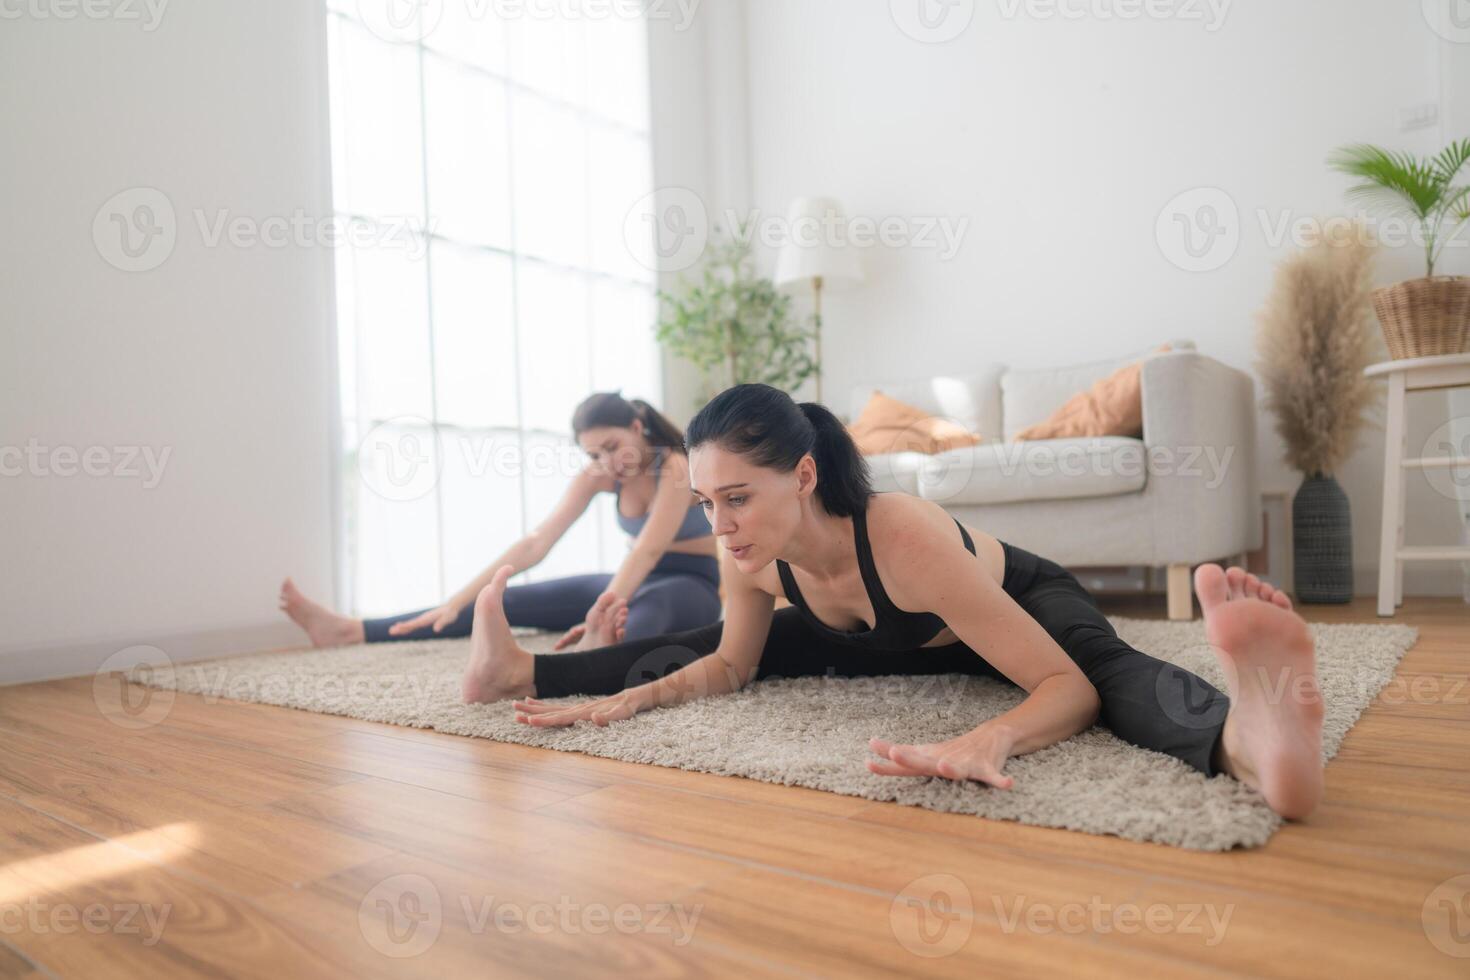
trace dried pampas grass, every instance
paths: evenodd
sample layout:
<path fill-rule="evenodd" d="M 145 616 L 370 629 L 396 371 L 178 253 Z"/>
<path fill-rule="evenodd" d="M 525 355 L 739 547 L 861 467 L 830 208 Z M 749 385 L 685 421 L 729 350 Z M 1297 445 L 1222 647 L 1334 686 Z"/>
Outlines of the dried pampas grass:
<path fill-rule="evenodd" d="M 1379 395 L 1376 384 L 1363 376 L 1363 369 L 1381 358 L 1379 337 L 1373 327 L 1370 299 L 1373 244 L 1360 226 L 1353 235 L 1317 241 L 1280 265 L 1273 288 L 1259 319 L 1256 343 L 1258 358 L 1256 367 L 1266 389 L 1265 405 L 1276 415 L 1276 427 L 1285 444 L 1287 461 L 1306 476 L 1334 474 L 1352 453 Z"/>

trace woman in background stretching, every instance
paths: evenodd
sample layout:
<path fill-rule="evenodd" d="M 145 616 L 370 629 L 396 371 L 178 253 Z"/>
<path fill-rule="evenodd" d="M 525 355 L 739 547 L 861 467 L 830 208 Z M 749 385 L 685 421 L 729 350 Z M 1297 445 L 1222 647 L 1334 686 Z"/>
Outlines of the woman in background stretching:
<path fill-rule="evenodd" d="M 381 619 L 357 619 L 340 615 L 304 597 L 288 577 L 280 592 L 281 609 L 308 633 L 314 647 L 470 635 L 476 598 L 503 565 L 519 573 L 540 563 L 600 491 L 616 494 L 618 523 L 634 540 L 616 574 L 583 574 L 504 589 L 504 614 L 510 625 L 569 631 L 558 644 L 559 648 L 575 643 L 582 649 L 706 625 L 719 619 L 721 609 L 715 542 L 706 518 L 690 497 L 688 461 L 680 429 L 643 400 L 626 400 L 617 393 L 598 393 L 581 402 L 573 416 L 571 429 L 589 459 L 548 518 L 489 565 L 487 569 L 438 607 Z"/>

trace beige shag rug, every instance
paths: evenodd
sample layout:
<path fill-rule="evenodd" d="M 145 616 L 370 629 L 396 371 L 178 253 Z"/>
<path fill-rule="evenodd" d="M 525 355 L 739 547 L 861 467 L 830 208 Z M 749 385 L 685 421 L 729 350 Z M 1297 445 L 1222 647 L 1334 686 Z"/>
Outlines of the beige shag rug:
<path fill-rule="evenodd" d="M 517 724 L 508 703 L 470 706 L 459 701 L 459 680 L 468 656 L 468 640 L 436 640 L 236 657 L 151 671 L 144 682 L 211 698 L 249 701 L 630 761 L 819 789 L 863 798 L 1204 850 L 1261 845 L 1281 823 L 1258 794 L 1228 776 L 1208 779 L 1177 759 L 1126 744 L 1100 727 L 1007 763 L 1015 787 L 1005 792 L 974 783 L 876 776 L 865 769 L 870 736 L 906 743 L 932 742 L 956 736 L 1020 702 L 1020 690 L 986 678 L 961 676 L 784 679 L 760 682 L 734 694 L 656 710 L 604 728 L 583 722 L 570 729 L 544 730 Z M 1406 625 L 1314 625 L 1320 685 L 1325 699 L 1324 759 L 1330 759 L 1361 712 L 1387 683 L 1419 632 Z M 1206 643 L 1202 620 L 1186 623 L 1111 617 L 1121 637 L 1138 649 L 1187 668 L 1225 690 L 1224 679 Z M 522 636 L 531 650 L 550 650 L 551 634 Z"/>

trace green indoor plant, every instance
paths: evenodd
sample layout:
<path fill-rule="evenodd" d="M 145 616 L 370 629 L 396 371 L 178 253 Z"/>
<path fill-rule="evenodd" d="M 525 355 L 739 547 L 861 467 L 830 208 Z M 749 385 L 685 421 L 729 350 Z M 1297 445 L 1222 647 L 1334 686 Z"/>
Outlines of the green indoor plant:
<path fill-rule="evenodd" d="M 1470 348 L 1470 278 L 1463 276 L 1435 276 L 1435 267 L 1446 247 L 1470 220 L 1470 185 L 1455 183 L 1470 160 L 1470 137 L 1450 144 L 1434 156 L 1422 157 L 1363 144 L 1341 147 L 1329 157 L 1329 166 L 1360 181 L 1348 190 L 1349 198 L 1390 215 L 1408 218 L 1416 224 L 1424 242 L 1426 268 L 1425 277 L 1398 283 L 1372 292 L 1372 302 L 1380 320 L 1390 355 L 1395 358 L 1457 353 Z"/>
<path fill-rule="evenodd" d="M 710 244 L 697 282 L 682 279 L 676 293 L 659 292 L 663 313 L 656 336 L 673 353 L 690 361 L 700 370 L 705 401 L 728 385 L 761 382 L 790 392 L 815 373 L 816 365 L 810 353 L 815 332 L 813 323 L 796 321 L 791 314 L 791 299 L 768 278 L 756 274 L 750 252 L 750 238 L 717 232 Z"/>

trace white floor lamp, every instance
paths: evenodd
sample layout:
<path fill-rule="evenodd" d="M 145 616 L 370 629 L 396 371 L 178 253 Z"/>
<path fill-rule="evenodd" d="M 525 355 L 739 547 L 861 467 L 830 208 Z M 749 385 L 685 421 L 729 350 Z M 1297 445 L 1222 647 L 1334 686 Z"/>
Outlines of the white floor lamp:
<path fill-rule="evenodd" d="M 775 279 L 776 285 L 783 287 L 810 280 L 813 289 L 816 342 L 816 402 L 822 402 L 822 293 L 824 288 L 854 285 L 863 280 L 858 251 L 848 241 L 846 219 L 840 202 L 830 197 L 803 197 L 793 201 L 788 211 L 786 240 L 779 253 Z"/>

